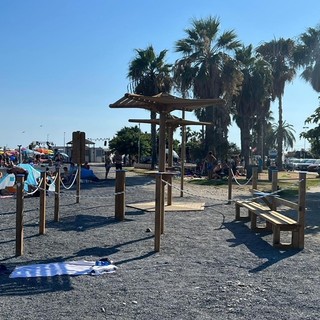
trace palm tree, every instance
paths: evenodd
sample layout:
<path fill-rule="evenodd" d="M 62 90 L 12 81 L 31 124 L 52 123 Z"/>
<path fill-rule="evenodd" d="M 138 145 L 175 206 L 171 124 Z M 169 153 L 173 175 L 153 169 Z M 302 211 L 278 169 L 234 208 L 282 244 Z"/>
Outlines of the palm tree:
<path fill-rule="evenodd" d="M 181 52 L 184 56 L 176 61 L 175 76 L 180 89 L 186 91 L 191 90 L 194 98 L 222 98 L 227 99 L 231 97 L 237 90 L 242 81 L 241 74 L 237 69 L 236 61 L 228 54 L 240 46 L 237 36 L 233 30 L 220 33 L 220 22 L 218 18 L 210 17 L 206 19 L 193 19 L 191 28 L 185 30 L 187 37 L 176 42 L 176 52 Z M 213 106 L 201 109 L 198 109 L 195 113 L 199 120 L 213 123 L 206 128 L 204 153 L 211 149 L 216 153 L 223 150 L 227 144 L 227 138 L 228 128 L 230 121 L 229 108 Z"/>
<path fill-rule="evenodd" d="M 301 132 L 299 136 L 304 139 L 308 140 L 311 146 L 311 151 L 315 156 L 320 157 L 320 97 L 318 97 L 319 101 L 319 107 L 316 108 L 312 115 L 311 115 L 305 120 L 305 124 L 312 124 L 316 126 L 304 132 Z"/>
<path fill-rule="evenodd" d="M 273 124 L 272 126 L 273 132 L 273 136 L 274 138 L 273 143 L 277 144 L 277 140 L 276 138 L 278 135 L 278 131 L 281 130 L 282 130 L 283 140 L 283 147 L 286 148 L 293 148 L 294 143 L 296 140 L 294 135 L 295 131 L 293 125 L 289 124 L 285 121 L 284 121 L 280 127 L 279 124 Z"/>
<path fill-rule="evenodd" d="M 130 86 L 135 93 L 143 95 L 152 96 L 162 92 L 169 93 L 172 86 L 171 71 L 172 65 L 164 63 L 167 50 L 163 50 L 157 55 L 154 50 L 153 46 L 149 45 L 145 50 L 139 49 L 135 50 L 137 55 L 131 62 L 129 66 L 128 78 L 132 81 Z M 155 168 L 157 153 L 156 124 L 151 124 L 152 154 L 152 169 Z M 151 111 L 151 119 L 156 119 L 156 113 Z"/>
<path fill-rule="evenodd" d="M 299 39 L 299 43 L 295 51 L 294 55 L 294 59 L 297 65 L 304 68 L 304 70 L 301 75 L 302 78 L 311 84 L 313 88 L 316 92 L 320 92 L 320 26 L 314 28 L 308 28 L 306 32 L 300 35 Z"/>
<path fill-rule="evenodd" d="M 285 84 L 292 81 L 296 73 L 295 68 L 293 64 L 293 56 L 295 48 L 295 43 L 293 40 L 280 38 L 279 40 L 273 40 L 269 42 L 263 44 L 257 48 L 257 51 L 263 56 L 265 60 L 269 62 L 272 67 L 273 81 L 272 100 L 278 99 L 278 123 L 279 129 L 277 132 L 277 166 L 280 171 L 282 168 L 283 142 L 283 131 L 281 127 L 283 124 L 283 112 L 282 99 L 284 92 Z"/>
<path fill-rule="evenodd" d="M 259 55 L 255 54 L 253 51 L 252 45 L 250 45 L 236 50 L 236 59 L 239 61 L 243 75 L 243 83 L 241 89 L 240 94 L 234 98 L 236 110 L 234 117 L 235 120 L 240 129 L 241 141 L 241 154 L 243 155 L 246 165 L 249 165 L 250 146 L 253 142 L 253 130 L 255 129 L 258 137 L 257 139 L 258 151 L 263 157 L 264 153 L 263 142 L 264 132 L 263 128 L 265 127 L 266 117 L 270 108 L 270 104 L 272 80 L 272 73 L 270 65 Z"/>

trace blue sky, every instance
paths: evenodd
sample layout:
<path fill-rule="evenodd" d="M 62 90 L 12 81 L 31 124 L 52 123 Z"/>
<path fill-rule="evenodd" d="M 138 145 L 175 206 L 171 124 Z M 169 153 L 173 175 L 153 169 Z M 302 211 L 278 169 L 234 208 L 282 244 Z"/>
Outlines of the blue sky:
<path fill-rule="evenodd" d="M 309 27 L 314 27 L 320 23 L 320 0 L 297 1 L 281 0 L 258 1 L 254 0 L 231 1 L 197 0 L 176 0 L 172 1 L 132 0 L 0 0 L 0 97 L 1 123 L 0 146 L 15 147 L 19 144 L 26 146 L 32 141 L 52 141 L 57 145 L 62 145 L 72 139 L 72 131 L 85 131 L 87 138 L 94 138 L 98 147 L 104 144 L 98 139 L 111 138 L 124 126 L 131 126 L 127 119 L 134 118 L 149 118 L 149 112 L 140 109 L 130 110 L 109 109 L 109 105 L 123 96 L 127 91 L 128 80 L 127 76 L 129 63 L 135 56 L 135 49 L 144 49 L 149 45 L 153 45 L 157 53 L 164 49 L 169 50 L 166 63 L 172 63 L 179 57 L 174 51 L 175 41 L 185 37 L 184 29 L 190 27 L 192 18 L 205 18 L 210 15 L 219 17 L 221 22 L 221 30 L 234 29 L 243 43 L 256 45 L 281 37 L 296 38 Z M 283 103 L 284 119 L 296 129 L 297 149 L 304 147 L 304 141 L 299 140 L 299 135 L 305 126 L 304 121 L 318 106 L 318 94 L 307 84 L 297 76 L 293 83 L 286 87 Z M 230 130 L 229 140 L 239 145 L 239 130 L 233 126 Z M 277 104 L 271 107 L 277 119 Z M 142 130 L 149 131 L 149 126 L 141 125 Z M 195 119 L 191 113 L 187 113 L 187 119 Z M 194 125 L 193 130 L 200 129 Z"/>

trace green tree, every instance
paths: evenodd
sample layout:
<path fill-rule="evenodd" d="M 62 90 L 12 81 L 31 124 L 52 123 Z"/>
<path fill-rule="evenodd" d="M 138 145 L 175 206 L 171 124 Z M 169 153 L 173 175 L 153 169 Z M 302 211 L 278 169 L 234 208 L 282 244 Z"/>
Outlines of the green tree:
<path fill-rule="evenodd" d="M 291 39 L 287 39 L 280 38 L 280 39 L 271 41 L 263 44 L 256 49 L 263 56 L 265 60 L 269 62 L 272 68 L 273 81 L 272 96 L 272 100 L 278 99 L 278 126 L 279 128 L 277 132 L 277 165 L 280 171 L 282 168 L 283 142 L 283 133 L 284 131 L 280 128 L 283 124 L 283 110 L 282 99 L 284 92 L 285 84 L 292 81 L 296 73 L 293 57 L 295 48 L 295 42 Z"/>
<path fill-rule="evenodd" d="M 136 56 L 130 63 L 129 67 L 128 78 L 132 81 L 130 86 L 134 93 L 148 96 L 152 96 L 160 93 L 161 92 L 169 93 L 171 89 L 172 85 L 171 70 L 173 65 L 165 63 L 165 58 L 168 50 L 163 50 L 157 55 L 154 50 L 153 46 L 149 45 L 145 50 L 140 49 L 136 49 Z M 151 123 L 152 149 L 152 170 L 155 166 L 157 153 L 156 145 L 156 125 Z M 156 113 L 151 110 L 151 119 L 156 119 Z"/>
<path fill-rule="evenodd" d="M 273 130 L 273 142 L 276 146 L 278 142 L 277 140 L 278 132 L 278 130 L 282 130 L 283 142 L 283 147 L 286 148 L 293 148 L 294 144 L 296 140 L 294 135 L 295 131 L 293 125 L 289 124 L 285 121 L 284 121 L 280 127 L 278 123 L 274 123 L 272 126 Z"/>
<path fill-rule="evenodd" d="M 314 113 L 308 117 L 305 121 L 305 124 L 313 124 L 317 126 L 304 132 L 300 133 L 300 138 L 308 139 L 306 140 L 310 143 L 311 149 L 311 153 L 315 156 L 319 158 L 320 156 L 320 105 L 319 107 L 315 109 Z M 320 96 L 319 98 L 319 105 L 320 103 Z"/>
<path fill-rule="evenodd" d="M 249 164 L 250 149 L 254 144 L 258 145 L 258 154 L 264 155 L 263 141 L 265 124 L 266 120 L 265 118 L 270 108 L 270 103 L 272 83 L 272 71 L 269 63 L 266 62 L 259 54 L 255 54 L 251 45 L 240 48 L 236 50 L 236 59 L 239 61 L 243 75 L 243 81 L 240 93 L 234 99 L 236 111 L 234 117 L 235 120 L 240 129 L 241 147 L 241 153 L 243 156 L 246 164 Z M 254 143 L 253 137 L 257 135 L 257 141 Z M 253 129 L 255 129 L 255 135 L 253 135 Z"/>
<path fill-rule="evenodd" d="M 306 32 L 300 35 L 297 47 L 294 53 L 294 60 L 298 66 L 304 68 L 301 77 L 312 85 L 312 87 L 316 92 L 320 92 L 320 26 L 314 28 L 308 28 Z"/>
<path fill-rule="evenodd" d="M 109 141 L 109 147 L 112 152 L 117 150 L 119 153 L 129 155 L 138 159 L 138 154 L 140 150 L 140 157 L 146 156 L 151 154 L 151 135 L 146 133 L 142 133 L 138 126 L 132 127 L 125 127 L 118 131 L 114 137 Z"/>
<path fill-rule="evenodd" d="M 175 51 L 181 53 L 183 57 L 177 60 L 175 66 L 175 78 L 179 88 L 184 94 L 191 89 L 194 98 L 223 98 L 227 100 L 236 92 L 242 80 L 240 71 L 238 71 L 236 62 L 228 53 L 233 53 L 240 45 L 234 30 L 220 32 L 220 20 L 211 16 L 206 19 L 192 20 L 191 28 L 185 30 L 186 38 L 177 41 L 175 45 Z M 227 149 L 228 141 L 227 142 L 228 128 L 230 121 L 229 108 L 213 106 L 196 110 L 195 114 L 200 121 L 205 121 L 213 123 L 206 127 L 204 153 L 210 149 L 217 153 Z"/>

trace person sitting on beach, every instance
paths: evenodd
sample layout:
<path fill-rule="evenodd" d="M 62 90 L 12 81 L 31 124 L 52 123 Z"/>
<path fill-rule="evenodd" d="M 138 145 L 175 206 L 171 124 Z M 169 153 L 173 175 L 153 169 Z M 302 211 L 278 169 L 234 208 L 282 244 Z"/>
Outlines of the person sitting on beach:
<path fill-rule="evenodd" d="M 217 160 L 215 156 L 214 156 L 212 151 L 209 151 L 207 157 L 206 156 L 205 160 L 207 167 L 208 179 L 212 179 L 213 177 L 213 170 L 217 163 Z"/>
<path fill-rule="evenodd" d="M 90 168 L 90 166 L 88 162 L 86 161 L 81 167 L 89 170 Z"/>
<path fill-rule="evenodd" d="M 224 163 L 218 163 L 213 170 L 213 179 L 222 179 L 223 177 L 228 176 L 228 172 L 229 168 L 226 162 L 222 162 Z"/>
<path fill-rule="evenodd" d="M 63 168 L 63 172 L 61 174 L 61 179 L 64 184 L 68 184 L 71 183 L 73 176 L 73 174 L 69 172 L 68 167 L 64 166 Z"/>
<path fill-rule="evenodd" d="M 23 168 L 16 166 L 12 166 L 7 169 L 7 173 L 10 174 L 14 174 L 16 179 L 18 174 L 19 176 L 20 174 L 24 175 L 24 181 L 26 181 L 28 177 L 29 172 Z"/>

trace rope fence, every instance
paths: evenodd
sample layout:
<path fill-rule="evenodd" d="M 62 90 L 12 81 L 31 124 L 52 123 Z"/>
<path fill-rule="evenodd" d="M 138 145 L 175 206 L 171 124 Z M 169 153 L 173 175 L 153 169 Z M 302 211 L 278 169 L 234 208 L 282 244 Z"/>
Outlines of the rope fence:
<path fill-rule="evenodd" d="M 60 186 L 69 191 L 75 184 L 81 172 L 77 170 L 69 186 L 65 184 L 59 173 L 50 178 L 50 182 L 47 181 L 46 173 L 43 171 L 37 185 L 32 187 L 32 191 L 25 192 L 24 187 L 24 176 L 17 174 L 16 211 L 16 255 L 23 255 L 23 214 L 24 206 L 23 202 L 24 196 L 33 196 L 36 192 L 40 192 L 40 202 L 39 233 L 44 235 L 45 231 L 46 196 L 48 193 L 48 188 L 55 185 L 55 191 L 49 191 L 54 194 L 55 210 L 54 221 L 59 221 L 59 201 L 60 197 L 67 198 L 74 198 L 75 196 L 81 199 L 98 199 L 98 200 L 115 197 L 115 219 L 121 221 L 125 219 L 125 196 L 136 193 L 138 189 L 143 189 L 144 187 L 155 186 L 155 207 L 157 223 L 163 224 L 163 218 L 164 210 L 163 206 L 164 200 L 159 200 L 159 195 L 164 199 L 164 186 L 170 187 L 170 193 L 173 189 L 179 192 L 188 195 L 193 198 L 205 199 L 211 203 L 212 210 L 220 214 L 222 213 L 216 208 L 227 203 L 217 199 L 213 193 L 200 194 L 188 189 L 182 189 L 175 184 L 172 179 L 172 174 L 158 172 L 156 178 L 139 185 L 131 186 L 126 186 L 125 179 L 125 170 L 115 170 L 115 191 L 108 194 L 75 194 L 72 192 L 60 193 Z M 278 196 L 279 192 L 289 190 L 294 186 L 299 185 L 304 180 L 299 180 L 286 188 L 269 192 L 255 192 L 252 196 L 247 198 L 248 201 L 254 201 L 272 196 Z M 252 176 L 243 184 L 241 184 L 230 168 L 229 173 L 229 185 L 233 181 L 240 187 L 245 187 L 252 181 L 253 190 L 257 182 L 257 177 Z M 155 239 L 155 251 L 160 250 L 160 242 L 159 238 L 163 231 L 163 225 L 160 230 L 154 231 L 159 239 Z M 238 201 L 240 198 L 231 199 L 230 193 L 228 196 L 229 204 Z M 135 175 L 141 176 L 141 173 Z M 29 185 L 28 190 L 31 189 Z M 158 186 L 159 182 L 161 186 Z"/>

